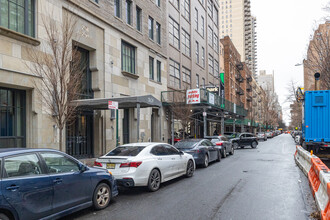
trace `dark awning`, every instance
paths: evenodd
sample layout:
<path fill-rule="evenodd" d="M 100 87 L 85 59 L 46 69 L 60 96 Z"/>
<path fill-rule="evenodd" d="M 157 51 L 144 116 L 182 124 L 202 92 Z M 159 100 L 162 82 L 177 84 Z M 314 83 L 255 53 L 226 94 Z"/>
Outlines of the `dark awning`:
<path fill-rule="evenodd" d="M 79 108 L 94 110 L 104 110 L 108 109 L 108 101 L 114 101 L 118 102 L 118 107 L 119 109 L 132 108 L 136 108 L 138 103 L 139 105 L 140 103 L 140 108 L 155 107 L 161 107 L 162 103 L 151 95 L 147 95 L 143 96 L 132 96 L 113 98 L 105 98 L 87 99 L 77 100 L 72 102 L 72 105 L 77 105 L 78 109 Z"/>

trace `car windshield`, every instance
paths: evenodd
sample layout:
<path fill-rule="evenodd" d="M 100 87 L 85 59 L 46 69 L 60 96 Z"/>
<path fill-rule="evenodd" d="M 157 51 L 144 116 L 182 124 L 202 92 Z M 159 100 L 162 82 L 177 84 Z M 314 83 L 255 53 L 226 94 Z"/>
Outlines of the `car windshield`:
<path fill-rule="evenodd" d="M 237 137 L 239 135 L 237 134 L 232 134 L 230 135 L 226 135 L 228 139 L 232 139 Z"/>
<path fill-rule="evenodd" d="M 174 146 L 179 149 L 187 149 L 187 148 L 191 149 L 195 147 L 198 143 L 201 140 L 191 140 L 189 141 L 183 141 L 177 142 Z"/>
<path fill-rule="evenodd" d="M 106 156 L 136 156 L 146 147 L 144 146 L 121 146 L 117 147 L 113 150 L 109 152 Z"/>

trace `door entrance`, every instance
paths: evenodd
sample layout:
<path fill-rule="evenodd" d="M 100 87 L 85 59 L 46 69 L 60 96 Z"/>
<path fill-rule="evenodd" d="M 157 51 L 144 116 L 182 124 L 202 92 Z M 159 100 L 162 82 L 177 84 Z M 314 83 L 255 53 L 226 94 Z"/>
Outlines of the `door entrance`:
<path fill-rule="evenodd" d="M 71 125 L 67 127 L 67 153 L 77 158 L 89 158 L 93 157 L 93 129 L 92 131 L 93 125 L 93 111 L 85 111 L 78 114 L 78 115 L 75 120 Z"/>
<path fill-rule="evenodd" d="M 123 144 L 125 144 L 129 143 L 130 136 L 129 133 L 129 109 L 124 109 L 123 127 Z"/>

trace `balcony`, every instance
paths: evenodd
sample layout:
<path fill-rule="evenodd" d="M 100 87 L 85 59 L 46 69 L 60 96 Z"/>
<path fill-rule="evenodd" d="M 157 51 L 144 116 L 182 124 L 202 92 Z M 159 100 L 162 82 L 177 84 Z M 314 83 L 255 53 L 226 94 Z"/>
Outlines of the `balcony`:
<path fill-rule="evenodd" d="M 241 83 L 245 80 L 244 79 L 240 73 L 236 73 L 235 75 L 235 79 L 240 83 Z"/>
<path fill-rule="evenodd" d="M 248 82 L 252 82 L 252 76 L 250 75 L 246 77 L 247 81 Z"/>
<path fill-rule="evenodd" d="M 249 92 L 253 91 L 252 90 L 252 86 L 248 84 L 247 85 L 246 90 Z"/>
<path fill-rule="evenodd" d="M 252 102 L 252 97 L 251 96 L 247 96 L 247 100 L 246 98 L 247 102 Z"/>
<path fill-rule="evenodd" d="M 236 90 L 236 93 L 239 95 L 244 95 L 244 91 L 240 88 Z"/>

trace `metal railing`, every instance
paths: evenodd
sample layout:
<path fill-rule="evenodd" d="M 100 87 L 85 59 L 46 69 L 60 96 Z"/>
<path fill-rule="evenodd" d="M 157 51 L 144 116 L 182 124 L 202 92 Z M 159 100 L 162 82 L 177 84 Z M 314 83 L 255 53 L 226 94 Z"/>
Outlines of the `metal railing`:
<path fill-rule="evenodd" d="M 237 105 L 223 98 L 216 94 L 210 92 L 205 89 L 200 89 L 200 103 L 203 104 L 209 105 L 223 110 L 232 113 L 245 117 L 247 115 L 247 111 L 243 106 Z M 177 103 L 181 104 L 185 104 L 186 102 L 186 91 L 164 91 L 162 92 L 161 93 L 161 100 L 163 104 L 163 105 L 168 106 Z"/>

